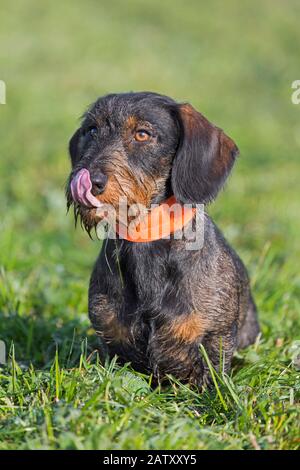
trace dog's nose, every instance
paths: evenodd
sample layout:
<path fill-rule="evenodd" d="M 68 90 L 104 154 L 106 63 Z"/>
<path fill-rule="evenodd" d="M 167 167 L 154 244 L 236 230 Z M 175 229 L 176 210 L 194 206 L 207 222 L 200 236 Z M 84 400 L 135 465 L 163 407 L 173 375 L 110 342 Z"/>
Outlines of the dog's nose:
<path fill-rule="evenodd" d="M 91 176 L 92 187 L 91 191 L 94 196 L 96 196 L 102 193 L 103 193 L 104 190 L 106 186 L 108 178 L 106 175 L 101 172 L 98 172 L 92 175 Z"/>

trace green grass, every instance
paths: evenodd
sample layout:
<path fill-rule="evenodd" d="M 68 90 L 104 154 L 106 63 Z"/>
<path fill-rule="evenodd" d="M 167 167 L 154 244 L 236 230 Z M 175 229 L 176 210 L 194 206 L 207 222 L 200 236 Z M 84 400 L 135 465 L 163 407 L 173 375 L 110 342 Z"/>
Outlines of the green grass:
<path fill-rule="evenodd" d="M 126 0 L 44 2 L 20 0 L 16 2 L 2 2 L 0 41 L 0 78 L 7 84 L 7 105 L 0 105 L 0 265 L 0 338 L 6 342 L 9 358 L 7 366 L 0 368 L 0 449 L 106 449 L 295 449 L 300 448 L 299 424 L 300 356 L 299 196 L 300 106 L 291 104 L 291 82 L 299 78 L 299 4 L 295 1 L 220 1 Z M 170 379 L 170 386 L 162 390 L 151 390 L 148 377 L 141 377 L 128 367 L 121 369 L 115 364 L 100 365 L 94 352 L 96 341 L 87 319 L 87 284 L 92 265 L 100 246 L 78 230 L 74 232 L 72 217 L 65 214 L 64 185 L 69 169 L 67 142 L 83 111 L 97 96 L 108 92 L 146 89 L 161 92 L 192 103 L 236 140 L 241 150 L 241 156 L 226 188 L 209 210 L 248 266 L 260 315 L 262 335 L 256 345 L 236 354 L 230 377 L 216 376 L 217 390 L 202 395 Z"/>

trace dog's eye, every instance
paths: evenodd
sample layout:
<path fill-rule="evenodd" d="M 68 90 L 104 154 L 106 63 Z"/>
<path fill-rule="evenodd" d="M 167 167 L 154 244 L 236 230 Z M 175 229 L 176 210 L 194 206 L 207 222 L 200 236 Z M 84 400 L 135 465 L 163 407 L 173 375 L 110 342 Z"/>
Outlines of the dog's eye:
<path fill-rule="evenodd" d="M 93 126 L 91 127 L 90 127 L 86 130 L 85 135 L 89 136 L 93 138 L 95 138 L 97 135 L 98 131 L 97 127 Z"/>
<path fill-rule="evenodd" d="M 97 134 L 98 132 L 98 131 L 97 127 L 91 127 L 89 130 L 89 135 L 94 138 Z"/>
<path fill-rule="evenodd" d="M 151 136 L 151 135 L 147 130 L 141 129 L 137 131 L 136 130 L 134 137 L 136 141 L 141 142 L 145 142 L 149 140 Z"/>

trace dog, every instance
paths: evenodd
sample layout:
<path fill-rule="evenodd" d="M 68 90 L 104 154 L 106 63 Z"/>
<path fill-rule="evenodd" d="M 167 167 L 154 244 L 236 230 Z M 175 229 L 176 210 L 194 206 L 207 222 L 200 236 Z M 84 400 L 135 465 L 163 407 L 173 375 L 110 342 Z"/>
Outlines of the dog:
<path fill-rule="evenodd" d="M 168 230 L 169 237 L 165 236 L 136 241 L 116 234 L 116 240 L 109 238 L 104 242 L 91 276 L 89 288 L 89 318 L 109 358 L 116 356 L 121 364 L 130 363 L 137 371 L 152 375 L 154 384 L 162 383 L 169 375 L 183 382 L 195 385 L 200 390 L 212 383 L 210 371 L 200 346 L 204 348 L 214 369 L 229 372 L 234 351 L 252 344 L 256 340 L 259 330 L 256 307 L 250 289 L 247 272 L 241 260 L 225 239 L 210 217 L 204 211 L 203 244 L 197 250 L 186 250 L 184 238 L 176 239 L 176 231 Z M 80 127 L 71 138 L 69 145 L 72 168 L 66 187 L 67 204 L 74 207 L 75 217 L 79 218 L 88 233 L 100 221 L 97 211 L 104 203 L 115 209 L 118 224 L 118 206 L 120 197 L 126 197 L 127 205 L 142 204 L 150 214 L 153 203 L 159 208 L 172 199 L 181 206 L 201 204 L 206 205 L 215 199 L 226 180 L 239 153 L 237 146 L 222 130 L 211 123 L 188 103 L 178 103 L 169 97 L 149 92 L 108 94 L 100 98 L 85 113 Z M 187 225 L 193 226 L 196 213 L 190 210 Z"/>

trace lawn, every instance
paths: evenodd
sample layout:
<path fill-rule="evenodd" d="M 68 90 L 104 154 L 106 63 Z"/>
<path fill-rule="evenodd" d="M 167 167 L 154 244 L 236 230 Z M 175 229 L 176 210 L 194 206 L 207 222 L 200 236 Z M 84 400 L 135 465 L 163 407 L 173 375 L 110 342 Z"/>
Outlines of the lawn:
<path fill-rule="evenodd" d="M 299 244 L 300 106 L 291 103 L 291 83 L 299 78 L 300 5 L 295 1 L 240 1 L 126 0 L 40 2 L 33 0 L 1 1 L 0 59 L 0 80 L 5 81 L 7 89 L 6 105 L 0 105 L 0 339 L 6 342 L 8 363 L 0 369 L 0 449 L 299 449 L 300 335 L 300 249 Z M 152 90 L 190 102 L 238 142 L 241 154 L 226 188 L 209 210 L 248 267 L 260 316 L 262 335 L 254 346 L 236 354 L 230 377 L 217 377 L 217 389 L 201 394 L 170 379 L 170 385 L 162 390 L 149 388 L 149 378 L 137 374 L 127 366 L 121 369 L 115 363 L 100 365 L 95 351 L 97 343 L 87 318 L 87 288 L 90 271 L 101 245 L 79 229 L 75 231 L 71 214 L 66 215 L 64 187 L 70 166 L 67 154 L 67 143 L 87 105 L 98 96 L 111 91 Z"/>

